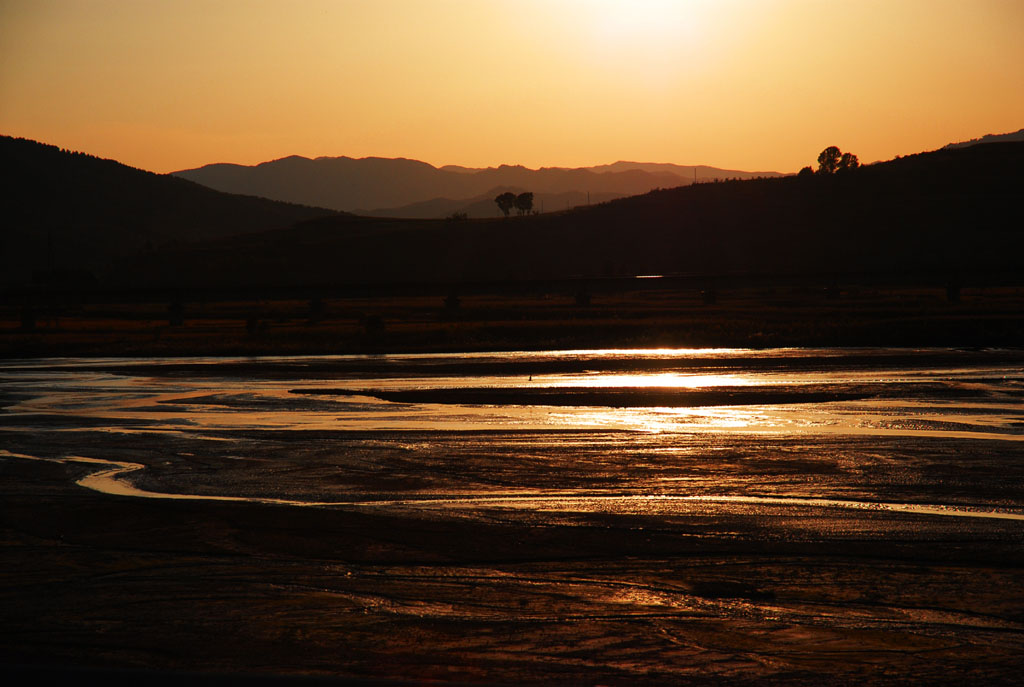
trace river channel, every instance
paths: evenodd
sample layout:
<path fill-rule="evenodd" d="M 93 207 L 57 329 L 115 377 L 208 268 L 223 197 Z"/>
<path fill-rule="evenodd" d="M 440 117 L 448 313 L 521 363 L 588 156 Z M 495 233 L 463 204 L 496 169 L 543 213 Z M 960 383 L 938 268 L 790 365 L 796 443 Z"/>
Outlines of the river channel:
<path fill-rule="evenodd" d="M 5 642 L 10 660 L 35 661 L 45 644 L 72 665 L 343 675 L 361 677 L 523 683 L 550 678 L 636 684 L 688 678 L 765 684 L 813 682 L 823 674 L 858 680 L 960 677 L 974 664 L 992 684 L 1015 676 L 1024 652 L 1024 352 L 1010 350 L 878 349 L 564 351 L 368 356 L 8 360 L 0 363 L 0 465 L 10 497 L 7 553 L 11 596 L 39 565 L 54 593 L 19 598 L 7 613 L 30 632 Z M 178 591 L 153 592 L 175 577 L 126 572 L 145 558 L 158 570 L 228 553 L 246 556 L 244 565 L 215 563 L 247 600 L 230 602 L 222 584 L 187 579 Z M 204 621 L 221 634 L 231 623 L 248 628 L 247 650 L 226 639 L 191 645 L 172 599 L 199 591 L 222 621 Z M 112 547 L 126 580 L 128 588 L 67 589 L 66 567 L 90 568 L 80 556 Z M 98 633 L 104 653 L 85 652 L 72 639 L 102 625 L 93 611 L 55 611 L 56 600 L 117 606 L 130 597 L 150 606 Z M 44 501 L 82 514 L 77 524 L 32 513 Z M 177 648 L 155 657 L 139 644 L 140 628 Z M 283 606 L 319 596 L 326 605 L 298 620 Z M 265 589 L 268 578 L 287 591 Z"/>

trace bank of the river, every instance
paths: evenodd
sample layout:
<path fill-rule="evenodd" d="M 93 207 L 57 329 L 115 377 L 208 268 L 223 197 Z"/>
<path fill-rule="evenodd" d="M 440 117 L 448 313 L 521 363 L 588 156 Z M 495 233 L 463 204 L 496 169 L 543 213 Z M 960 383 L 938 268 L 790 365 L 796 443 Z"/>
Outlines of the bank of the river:
<path fill-rule="evenodd" d="M 835 287 L 777 287 L 664 290 L 578 294 L 559 292 L 518 295 L 417 296 L 238 301 L 201 298 L 123 303 L 48 301 L 44 293 L 33 308 L 12 300 L 0 308 L 0 357 L 35 357 L 74 355 L 245 355 L 530 350 L 585 348 L 836 346 L 1017 346 L 1024 342 L 1024 287 L 964 287 L 951 301 L 949 289 L 871 286 Z"/>

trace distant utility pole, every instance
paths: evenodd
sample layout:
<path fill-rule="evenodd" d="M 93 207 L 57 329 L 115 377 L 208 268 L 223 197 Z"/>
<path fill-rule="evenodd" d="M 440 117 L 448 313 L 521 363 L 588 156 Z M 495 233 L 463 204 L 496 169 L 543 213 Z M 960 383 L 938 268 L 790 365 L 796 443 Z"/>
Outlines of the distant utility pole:
<path fill-rule="evenodd" d="M 588 189 L 587 196 L 587 205 L 589 206 L 591 201 L 590 200 L 590 193 Z"/>

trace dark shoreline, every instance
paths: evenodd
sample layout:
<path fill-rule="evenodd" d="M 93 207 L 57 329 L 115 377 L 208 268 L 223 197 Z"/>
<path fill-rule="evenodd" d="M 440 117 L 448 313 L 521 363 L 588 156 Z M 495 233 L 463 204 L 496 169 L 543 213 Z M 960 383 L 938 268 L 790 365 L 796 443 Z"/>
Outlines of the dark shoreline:
<path fill-rule="evenodd" d="M 457 299 L 457 307 L 438 295 L 317 298 L 270 301 L 224 300 L 215 295 L 193 301 L 94 303 L 70 298 L 27 310 L 15 300 L 0 304 L 0 358 L 76 356 L 97 357 L 360 354 L 527 351 L 572 349 L 850 347 L 1019 347 L 1024 344 L 1024 287 L 1005 286 L 965 289 L 953 299 L 942 289 L 852 285 L 835 289 L 771 286 L 719 291 L 709 303 L 694 289 L 597 293 L 581 302 L 571 293 L 503 294 L 469 294 Z"/>
<path fill-rule="evenodd" d="M 195 356 L 157 356 L 151 361 L 141 357 L 127 362 L 116 356 L 81 357 L 91 369 L 124 375 L 186 376 L 193 377 L 247 376 L 255 379 L 342 378 L 357 379 L 376 375 L 416 377 L 477 376 L 501 377 L 516 381 L 521 393 L 530 383 L 530 376 L 594 373 L 628 374 L 664 373 L 717 375 L 741 372 L 827 372 L 887 369 L 903 373 L 967 365 L 1024 365 L 1024 347 L 1010 348 L 794 348 L 759 351 L 755 349 L 731 349 L 718 353 L 687 349 L 665 352 L 632 350 L 620 353 L 615 349 L 520 351 L 422 353 L 268 356 L 209 356 L 213 361 L 199 359 Z M 839 391 L 855 395 L 865 393 L 864 389 L 827 386 L 813 388 L 784 386 L 774 391 L 810 391 L 816 393 Z M 294 388 L 293 394 L 357 394 L 350 388 Z M 81 370 L 81 365 L 58 358 L 45 362 L 46 369 L 53 372 Z M 14 367 L 44 365 L 44 359 L 28 358 L 3 362 Z M 942 389 L 933 382 L 918 388 L 924 393 L 942 393 Z M 368 388 L 362 392 L 374 396 L 378 391 Z M 498 394 L 511 393 L 497 389 L 485 389 Z M 537 393 L 549 393 L 539 386 Z"/>

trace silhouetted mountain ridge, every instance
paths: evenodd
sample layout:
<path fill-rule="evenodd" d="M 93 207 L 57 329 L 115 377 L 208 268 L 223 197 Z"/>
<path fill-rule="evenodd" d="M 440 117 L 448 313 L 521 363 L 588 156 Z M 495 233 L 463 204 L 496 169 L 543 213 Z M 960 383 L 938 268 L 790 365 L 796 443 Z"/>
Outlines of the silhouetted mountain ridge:
<path fill-rule="evenodd" d="M 1013 142 L 1024 141 L 1024 128 L 1015 132 L 1002 134 L 988 134 L 980 138 L 958 143 L 951 143 L 945 146 L 944 149 L 950 149 L 966 147 L 980 144 L 1006 142 Z"/>
<path fill-rule="evenodd" d="M 53 271 L 101 271 L 113 260 L 155 249 L 167 243 L 201 240 L 289 226 L 299 221 L 332 213 L 332 211 L 219 192 L 181 178 L 144 171 L 113 161 L 25 139 L 0 136 L 0 159 L 9 173 L 2 192 L 5 217 L 0 249 L 3 283 L 25 283 L 35 273 Z"/>
<path fill-rule="evenodd" d="M 573 193 L 620 197 L 645 193 L 655 188 L 671 187 L 694 183 L 693 170 L 697 170 L 698 180 L 780 175 L 770 172 L 752 173 L 702 166 L 694 167 L 623 162 L 596 168 L 568 168 L 550 167 L 533 170 L 520 165 L 507 165 L 478 169 L 455 166 L 436 167 L 424 162 L 402 158 L 381 158 L 319 157 L 315 159 L 292 156 L 252 166 L 216 164 L 173 174 L 222 191 L 245 194 L 360 213 L 387 215 L 388 208 L 395 208 L 395 216 L 410 216 L 411 208 L 419 207 L 423 213 L 433 211 L 433 202 L 443 200 L 465 200 L 464 207 L 477 206 L 476 199 L 496 187 L 523 188 L 540 195 Z M 420 218 L 436 218 L 444 215 L 420 214 Z M 495 216 L 496 208 L 480 216 Z"/>
<path fill-rule="evenodd" d="M 696 175 L 697 182 L 729 179 L 744 179 L 762 177 L 774 177 L 781 176 L 778 172 L 758 171 L 752 172 L 737 170 L 722 169 L 705 165 L 681 165 L 669 163 L 651 163 L 624 161 L 618 161 L 608 165 L 593 166 L 586 169 L 599 173 L 616 172 L 628 170 L 638 170 L 654 173 L 671 173 L 691 183 Z"/>
<path fill-rule="evenodd" d="M 454 222 L 343 217 L 306 221 L 293 229 L 227 239 L 157 257 L 122 274 L 136 283 L 173 283 L 182 277 L 181 265 L 190 265 L 187 274 L 203 276 L 202 285 L 247 284 L 377 284 L 619 277 L 641 274 L 774 275 L 872 273 L 929 273 L 942 280 L 954 274 L 1024 273 L 1024 207 L 1019 197 L 1024 178 L 1024 143 L 997 143 L 923 153 L 863 167 L 851 173 L 708 183 L 657 191 L 583 208 L 536 216 Z"/>

